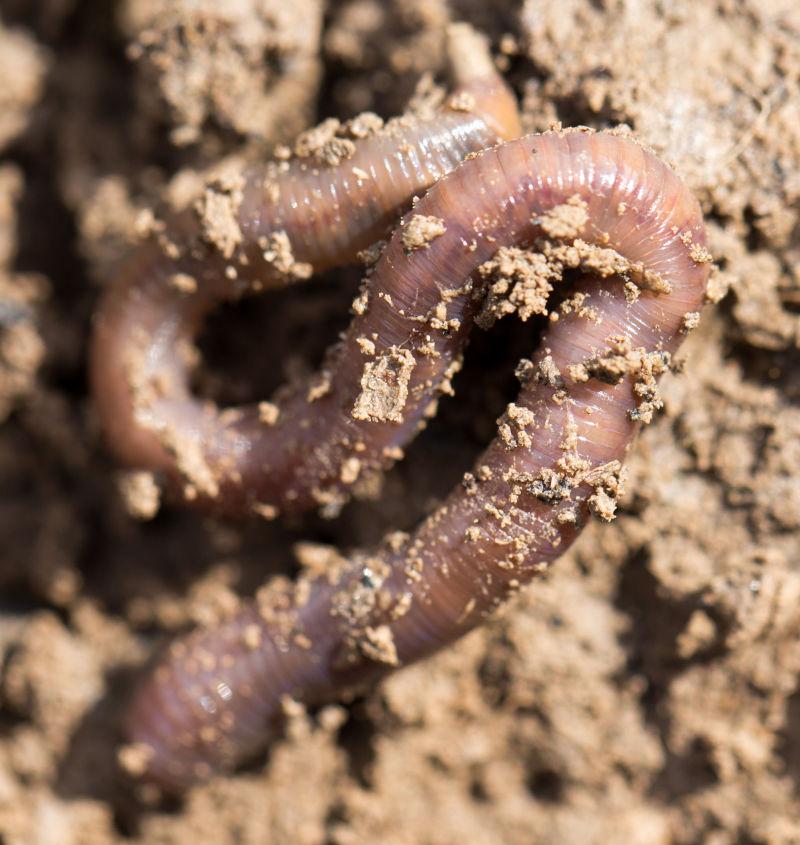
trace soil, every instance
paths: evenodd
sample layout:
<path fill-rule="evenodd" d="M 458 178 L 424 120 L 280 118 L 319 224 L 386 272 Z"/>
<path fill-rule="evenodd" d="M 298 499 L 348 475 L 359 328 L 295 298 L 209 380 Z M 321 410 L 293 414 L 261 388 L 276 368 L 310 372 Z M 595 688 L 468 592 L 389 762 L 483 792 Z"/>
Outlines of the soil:
<path fill-rule="evenodd" d="M 431 843 L 800 843 L 800 8 L 795 0 L 562 0 L 450 0 L 207 0 L 0 0 L 0 770 L 0 843 L 70 843 Z M 219 524 L 157 501 L 147 478 L 122 477 L 103 450 L 87 389 L 85 360 L 93 306 L 114 265 L 164 201 L 181 204 L 205 168 L 228 156 L 263 156 L 320 120 L 372 110 L 385 119 L 399 112 L 425 74 L 442 74 L 444 29 L 450 20 L 467 20 L 491 38 L 501 67 L 522 100 L 526 130 L 562 125 L 629 126 L 641 140 L 675 163 L 705 207 L 716 266 L 708 306 L 682 349 L 683 372 L 664 375 L 660 411 L 640 437 L 629 459 L 626 489 L 611 525 L 595 520 L 547 578 L 525 591 L 498 617 L 434 659 L 398 673 L 363 699 L 310 714 L 292 708 L 284 735 L 242 771 L 168 802 L 123 780 L 115 762 L 120 720 L 138 669 L 168 634 L 219 615 L 271 575 L 292 576 L 305 559 L 336 560 L 333 549 L 373 543 L 388 530 L 407 530 L 455 483 L 496 430 L 496 419 L 514 395 L 514 369 L 533 349 L 544 318 L 500 320 L 489 332 L 476 332 L 451 398 L 385 481 L 380 498 L 347 506 L 337 519 Z M 198 389 L 222 401 L 263 400 L 286 378 L 315 366 L 343 326 L 360 277 L 354 269 L 220 310 L 205 332 Z"/>

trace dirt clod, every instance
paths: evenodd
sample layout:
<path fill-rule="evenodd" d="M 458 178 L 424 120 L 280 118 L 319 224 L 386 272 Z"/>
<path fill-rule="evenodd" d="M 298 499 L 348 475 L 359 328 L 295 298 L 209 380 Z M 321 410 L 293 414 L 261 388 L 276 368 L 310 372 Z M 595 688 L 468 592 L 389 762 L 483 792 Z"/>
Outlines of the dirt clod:
<path fill-rule="evenodd" d="M 357 398 L 352 412 L 354 419 L 381 422 L 401 422 L 403 418 L 402 413 L 408 394 L 408 384 L 416 362 L 412 353 L 404 349 L 394 349 L 388 353 L 366 363 L 361 380 L 361 392 Z"/>

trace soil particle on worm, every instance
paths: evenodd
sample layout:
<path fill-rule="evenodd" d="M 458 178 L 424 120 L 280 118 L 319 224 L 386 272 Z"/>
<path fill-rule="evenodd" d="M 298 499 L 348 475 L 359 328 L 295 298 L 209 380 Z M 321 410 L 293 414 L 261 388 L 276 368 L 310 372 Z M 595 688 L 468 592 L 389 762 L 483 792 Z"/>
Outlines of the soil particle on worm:
<path fill-rule="evenodd" d="M 226 258 L 231 258 L 235 250 L 243 242 L 243 237 L 238 220 L 238 212 L 242 199 L 241 184 L 237 185 L 213 185 L 207 188 L 195 207 L 200 217 L 204 237 L 211 244 Z"/>
<path fill-rule="evenodd" d="M 404 249 L 409 252 L 427 247 L 430 242 L 444 234 L 446 230 L 445 221 L 436 217 L 413 214 L 404 227 L 401 238 Z"/>
<path fill-rule="evenodd" d="M 365 364 L 361 381 L 361 391 L 356 400 L 352 413 L 354 419 L 381 422 L 401 422 L 403 418 L 402 414 L 408 395 L 408 386 L 416 361 L 412 353 L 405 349 L 395 348 Z"/>

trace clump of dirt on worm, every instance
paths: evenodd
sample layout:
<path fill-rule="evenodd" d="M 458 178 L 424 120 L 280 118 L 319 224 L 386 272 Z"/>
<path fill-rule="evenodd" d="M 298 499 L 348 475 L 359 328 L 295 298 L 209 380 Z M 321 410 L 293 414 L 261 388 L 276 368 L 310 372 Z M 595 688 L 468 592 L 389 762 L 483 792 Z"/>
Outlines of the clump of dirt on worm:
<path fill-rule="evenodd" d="M 0 608 L 0 840 L 15 843 L 215 842 L 385 843 L 787 843 L 798 841 L 800 621 L 800 223 L 800 14 L 793 0 L 616 4 L 594 2 L 375 0 L 238 0 L 226 4 L 127 0 L 7 0 L 0 29 Z M 165 635 L 219 614 L 273 573 L 291 576 L 310 552 L 373 543 L 389 529 L 409 529 L 467 470 L 514 394 L 514 367 L 534 351 L 545 288 L 520 286 L 517 305 L 530 311 L 527 323 L 508 318 L 474 337 L 454 394 L 386 480 L 381 499 L 347 506 L 337 521 L 215 523 L 153 503 L 152 479 L 128 477 L 122 486 L 98 439 L 86 390 L 85 361 L 91 309 L 115 262 L 162 213 L 161 198 L 177 204 L 192 198 L 201 171 L 225 155 L 260 155 L 324 118 L 398 113 L 423 74 L 441 72 L 444 28 L 451 19 L 467 19 L 492 37 L 499 63 L 522 98 L 527 129 L 542 130 L 558 122 L 604 128 L 625 124 L 678 167 L 708 211 L 711 250 L 719 265 L 708 295 L 718 305 L 687 323 L 683 373 L 663 377 L 659 410 L 629 456 L 626 492 L 612 525 L 592 523 L 566 558 L 495 620 L 432 660 L 394 676 L 361 700 L 309 715 L 289 705 L 285 735 L 241 774 L 203 785 L 177 804 L 158 805 L 120 780 L 115 757 L 118 726 L 135 671 Z M 203 342 L 202 390 L 225 401 L 264 400 L 281 382 L 313 367 L 344 325 L 358 281 L 357 270 L 225 310 L 212 320 Z M 631 349 L 587 364 L 604 372 L 630 362 Z M 565 294 L 562 306 L 592 319 L 592 304 Z"/>

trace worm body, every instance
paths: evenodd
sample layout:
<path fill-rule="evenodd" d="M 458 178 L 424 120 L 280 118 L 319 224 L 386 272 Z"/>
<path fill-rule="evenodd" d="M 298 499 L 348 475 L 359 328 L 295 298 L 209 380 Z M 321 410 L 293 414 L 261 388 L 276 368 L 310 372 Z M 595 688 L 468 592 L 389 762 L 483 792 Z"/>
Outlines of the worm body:
<path fill-rule="evenodd" d="M 91 357 L 91 377 L 96 409 L 109 445 L 123 465 L 163 473 L 178 496 L 221 514 L 239 515 L 254 511 L 266 516 L 338 503 L 358 479 L 387 467 L 415 426 L 405 426 L 402 437 L 392 422 L 382 430 L 350 417 L 349 407 L 360 389 L 364 345 L 385 330 L 373 313 L 357 314 L 345 340 L 329 353 L 322 371 L 308 383 L 284 389 L 271 404 L 221 409 L 192 395 L 188 381 L 196 355 L 192 343 L 207 313 L 222 301 L 308 277 L 311 273 L 355 261 L 357 254 L 386 235 L 404 207 L 468 155 L 520 134 L 516 102 L 469 29 L 455 27 L 451 41 L 478 51 L 475 64 L 463 61 L 463 46 L 450 57 L 458 89 L 432 114 L 398 118 L 383 126 L 373 115 L 354 120 L 343 133 L 323 127 L 300 143 L 302 158 L 252 168 L 242 176 L 221 176 L 207 188 L 196 207 L 180 213 L 124 264 L 96 314 Z M 392 296 L 392 283 L 383 270 L 371 283 L 376 296 Z M 433 383 L 427 389 L 428 402 L 435 391 Z"/>
<path fill-rule="evenodd" d="M 369 361 L 412 356 L 406 387 L 410 406 L 452 359 L 452 348 L 476 311 L 476 291 L 491 284 L 491 267 L 511 258 L 510 248 L 529 250 L 528 277 L 542 281 L 570 267 L 584 269 L 571 302 L 592 306 L 567 309 L 549 327 L 535 356 L 520 369 L 521 391 L 500 422 L 499 433 L 459 488 L 409 536 L 391 535 L 380 548 L 354 554 L 318 574 L 307 574 L 289 589 L 267 589 L 229 620 L 174 642 L 139 691 L 129 716 L 128 737 L 141 754 L 141 770 L 160 783 L 178 789 L 232 764 L 265 743 L 287 695 L 312 706 L 328 701 L 434 652 L 479 624 L 495 607 L 560 556 L 579 533 L 591 509 L 605 517 L 619 479 L 620 467 L 640 419 L 647 419 L 656 401 L 654 384 L 680 342 L 687 317 L 700 309 L 708 274 L 704 226 L 698 204 L 673 171 L 633 141 L 616 135 L 572 132 L 525 137 L 479 154 L 436 183 L 394 234 L 374 271 L 389 298 L 370 295 L 364 316 L 377 335 Z M 408 228 L 415 217 L 445 221 L 423 248 L 408 249 Z M 423 326 L 406 315 L 434 314 Z M 415 424 L 404 415 L 394 429 Z"/>

